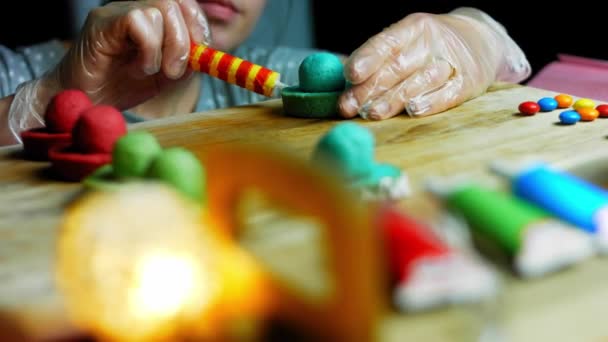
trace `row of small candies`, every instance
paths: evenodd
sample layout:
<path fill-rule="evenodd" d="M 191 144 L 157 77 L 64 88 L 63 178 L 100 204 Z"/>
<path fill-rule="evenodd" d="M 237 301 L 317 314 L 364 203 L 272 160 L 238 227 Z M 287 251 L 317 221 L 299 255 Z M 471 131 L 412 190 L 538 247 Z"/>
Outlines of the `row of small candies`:
<path fill-rule="evenodd" d="M 562 109 L 573 107 L 560 113 L 559 118 L 561 123 L 569 125 L 577 123 L 579 121 L 592 121 L 599 117 L 608 117 L 608 104 L 601 104 L 597 106 L 593 100 L 585 98 L 580 99 L 575 102 L 571 96 L 566 94 L 559 94 L 553 98 L 549 97 L 542 98 L 536 102 L 528 101 L 521 103 L 518 108 L 521 114 L 531 116 L 539 112 L 550 112 L 559 108 Z"/>

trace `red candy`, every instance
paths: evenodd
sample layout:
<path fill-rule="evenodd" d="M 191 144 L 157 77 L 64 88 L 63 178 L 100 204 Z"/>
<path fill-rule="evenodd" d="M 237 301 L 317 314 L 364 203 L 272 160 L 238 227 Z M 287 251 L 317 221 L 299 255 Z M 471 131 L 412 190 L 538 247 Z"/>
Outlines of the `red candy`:
<path fill-rule="evenodd" d="M 608 104 L 597 105 L 596 109 L 599 113 L 599 116 L 604 118 L 608 117 Z"/>
<path fill-rule="evenodd" d="M 70 133 L 77 121 L 81 113 L 93 105 L 91 101 L 85 93 L 79 90 L 65 90 L 53 97 L 47 108 L 45 115 L 45 124 L 49 131 L 55 133 Z"/>
<path fill-rule="evenodd" d="M 539 112 L 540 111 L 540 107 L 536 102 L 528 101 L 520 104 L 518 108 L 520 113 L 524 114 L 525 115 L 533 115 Z"/>
<path fill-rule="evenodd" d="M 109 106 L 94 106 L 84 111 L 74 128 L 72 136 L 75 149 L 82 153 L 111 153 L 115 142 L 127 132 L 127 126 L 123 116 L 116 108 Z"/>

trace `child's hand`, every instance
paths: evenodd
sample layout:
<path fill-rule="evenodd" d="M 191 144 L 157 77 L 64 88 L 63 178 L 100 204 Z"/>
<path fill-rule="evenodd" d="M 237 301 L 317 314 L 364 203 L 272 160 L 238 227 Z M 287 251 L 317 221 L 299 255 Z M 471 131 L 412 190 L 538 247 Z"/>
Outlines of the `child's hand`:
<path fill-rule="evenodd" d="M 441 112 L 481 94 L 496 80 L 519 82 L 530 75 L 530 66 L 524 54 L 508 35 L 502 26 L 482 12 L 474 9 L 465 8 L 443 15 L 421 14 L 410 15 L 372 38 L 352 54 L 346 65 L 345 72 L 347 78 L 354 86 L 343 94 L 339 103 L 341 113 L 347 118 L 359 114 L 364 117 L 377 120 L 391 117 L 405 111 L 412 115 L 426 115 Z"/>
<path fill-rule="evenodd" d="M 94 10 L 89 15 L 79 38 L 71 47 L 58 66 L 40 78 L 23 84 L 18 89 L 10 111 L 11 131 L 16 132 L 41 124 L 44 110 L 53 95 L 64 89 L 75 88 L 86 92 L 95 104 L 101 103 L 114 106 L 122 110 L 130 108 L 151 98 L 190 74 L 187 67 L 191 41 L 209 43 L 210 30 L 206 19 L 196 0 L 151 0 L 149 1 L 128 1 L 114 2 Z"/>
<path fill-rule="evenodd" d="M 210 40 L 210 30 L 205 16 L 196 0 L 147 0 L 114 2 L 94 10 L 89 15 L 79 38 L 71 47 L 58 66 L 39 78 L 23 83 L 17 88 L 8 113 L 8 126 L 15 140 L 20 141 L 19 132 L 43 125 L 45 109 L 51 98 L 61 90 L 73 88 L 85 91 L 94 103 L 114 106 L 121 110 L 131 108 L 153 97 L 191 74 L 187 68 L 191 42 L 208 44 Z"/>
<path fill-rule="evenodd" d="M 80 38 L 62 61 L 57 71 L 62 88 L 78 88 L 88 93 L 94 103 L 102 102 L 122 109 L 126 109 L 145 101 L 180 79 L 188 75 L 187 68 L 191 40 L 198 43 L 209 43 L 209 29 L 206 18 L 195 0 L 157 0 L 145 1 L 114 2 L 94 10 L 89 15 Z"/>

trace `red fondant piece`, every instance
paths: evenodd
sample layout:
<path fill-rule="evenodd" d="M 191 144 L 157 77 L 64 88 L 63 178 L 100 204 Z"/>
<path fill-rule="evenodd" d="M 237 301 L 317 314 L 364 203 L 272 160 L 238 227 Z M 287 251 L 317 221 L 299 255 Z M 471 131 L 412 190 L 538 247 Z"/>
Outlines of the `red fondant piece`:
<path fill-rule="evenodd" d="M 59 145 L 52 148 L 49 152 L 49 157 L 52 163 L 51 167 L 53 174 L 62 180 L 67 181 L 79 181 L 88 176 L 100 167 L 110 163 L 112 159 L 111 153 L 100 153 L 84 154 L 73 150 L 73 147 L 66 145 Z"/>
<path fill-rule="evenodd" d="M 112 106 L 94 106 L 82 111 L 72 131 L 72 144 L 67 146 L 57 146 L 50 150 L 49 155 L 52 165 L 52 170 L 60 179 L 68 181 L 79 181 L 88 176 L 102 166 L 111 163 L 113 146 L 117 140 L 127 132 L 126 123 L 121 113 Z"/>
<path fill-rule="evenodd" d="M 63 145 L 70 144 L 71 140 L 71 133 L 50 133 L 44 128 L 37 128 L 21 132 L 21 136 L 25 157 L 32 160 L 45 161 L 49 159 L 48 153 L 50 149 L 57 145 Z"/>
<path fill-rule="evenodd" d="M 110 154 L 117 139 L 127 133 L 127 126 L 123 116 L 117 109 L 111 106 L 94 106 L 84 111 L 75 126 L 72 135 L 74 147 L 80 152 L 85 153 L 105 153 Z"/>
<path fill-rule="evenodd" d="M 49 151 L 55 146 L 68 144 L 71 142 L 72 130 L 79 117 L 84 110 L 92 106 L 91 102 L 87 95 L 83 92 L 78 90 L 65 90 L 54 96 L 48 106 L 45 113 L 45 127 L 28 130 L 21 133 L 21 137 L 23 144 L 24 154 L 26 158 L 40 161 L 49 159 Z"/>
<path fill-rule="evenodd" d="M 86 94 L 80 90 L 70 89 L 61 92 L 54 96 L 47 108 L 45 115 L 45 124 L 49 132 L 58 133 L 71 133 L 73 128 L 82 112 L 87 109 L 93 106 L 92 102 Z"/>
<path fill-rule="evenodd" d="M 428 227 L 401 212 L 397 208 L 391 207 L 381 208 L 379 219 L 379 225 L 382 230 L 388 255 L 388 261 L 391 272 L 399 282 L 407 281 L 411 268 L 416 261 L 422 258 L 429 258 L 443 256 L 450 254 L 450 250 L 448 246 L 436 237 L 432 230 Z"/>

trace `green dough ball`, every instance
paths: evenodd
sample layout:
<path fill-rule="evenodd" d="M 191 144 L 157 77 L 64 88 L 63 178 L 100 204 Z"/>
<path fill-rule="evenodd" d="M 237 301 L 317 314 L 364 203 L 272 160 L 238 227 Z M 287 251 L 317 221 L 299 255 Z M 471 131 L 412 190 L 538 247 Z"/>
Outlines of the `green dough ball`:
<path fill-rule="evenodd" d="M 337 56 L 330 53 L 315 53 L 305 58 L 299 69 L 299 82 L 300 88 L 307 92 L 332 92 L 344 90 L 345 86 L 344 70 L 342 62 Z"/>
<path fill-rule="evenodd" d="M 127 133 L 117 141 L 113 149 L 112 161 L 113 171 L 115 176 L 124 178 L 135 177 L 144 177 L 152 161 L 161 153 L 162 149 L 154 136 L 148 132 L 140 131 Z"/>
<path fill-rule="evenodd" d="M 176 147 L 164 150 L 153 162 L 149 168 L 148 176 L 162 181 L 168 183 L 187 196 L 197 201 L 203 201 L 205 192 L 205 171 L 199 160 L 189 151 L 183 148 Z"/>
<path fill-rule="evenodd" d="M 341 175 L 347 180 L 352 181 L 366 177 L 372 172 L 375 165 L 374 156 L 374 138 L 370 131 L 362 126 L 352 122 L 346 122 L 335 126 L 319 141 L 313 153 L 313 162 L 320 163 Z"/>

